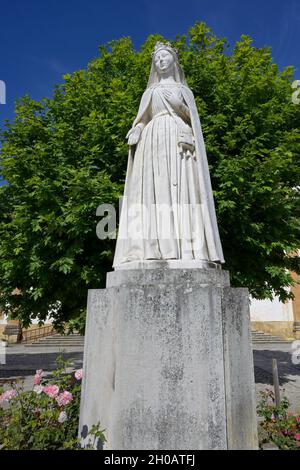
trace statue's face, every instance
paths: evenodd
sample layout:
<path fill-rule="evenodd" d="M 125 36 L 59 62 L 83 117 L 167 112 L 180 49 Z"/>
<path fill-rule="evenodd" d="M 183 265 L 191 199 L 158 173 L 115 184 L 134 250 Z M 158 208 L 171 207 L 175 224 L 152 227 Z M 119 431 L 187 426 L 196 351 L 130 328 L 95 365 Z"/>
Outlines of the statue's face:
<path fill-rule="evenodd" d="M 170 71 L 174 68 L 174 57 L 168 50 L 162 49 L 155 54 L 154 60 L 155 66 L 157 71 L 160 75 Z"/>

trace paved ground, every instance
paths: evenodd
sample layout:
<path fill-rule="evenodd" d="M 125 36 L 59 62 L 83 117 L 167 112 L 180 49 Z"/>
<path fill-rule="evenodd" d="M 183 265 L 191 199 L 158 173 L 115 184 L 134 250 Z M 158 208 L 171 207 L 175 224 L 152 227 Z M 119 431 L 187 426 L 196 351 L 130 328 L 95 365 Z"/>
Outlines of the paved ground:
<path fill-rule="evenodd" d="M 11 345 L 6 348 L 6 364 L 0 364 L 0 383 L 10 378 L 20 377 L 24 377 L 24 388 L 29 389 L 32 387 L 33 377 L 37 369 L 42 369 L 46 372 L 46 376 L 51 374 L 51 371 L 55 370 L 57 366 L 56 360 L 60 356 L 69 361 L 70 365 L 68 369 L 72 370 L 82 368 L 83 351 L 83 347 L 65 347 L 61 348 L 55 347 L 36 347 L 25 346 L 21 344 L 16 345 Z"/>
<path fill-rule="evenodd" d="M 259 391 L 272 387 L 272 358 L 277 359 L 280 382 L 282 393 L 288 397 L 291 403 L 291 408 L 295 411 L 300 409 L 300 364 L 293 364 L 291 358 L 292 350 L 290 344 L 279 344 L 268 343 L 254 345 L 254 353 L 255 375 L 257 394 L 259 397 Z M 26 347 L 22 345 L 13 345 L 6 348 L 6 365 L 0 365 L 0 381 L 9 377 L 14 377 L 21 376 L 25 378 L 25 387 L 29 389 L 32 385 L 33 376 L 36 369 L 43 369 L 49 373 L 56 368 L 56 358 L 61 354 L 70 361 L 70 367 L 74 369 L 82 368 L 83 347 L 65 347 L 62 351 L 56 348 L 34 347 Z"/>
<path fill-rule="evenodd" d="M 273 382 L 272 375 L 272 358 L 277 359 L 279 379 L 281 391 L 281 396 L 285 395 L 289 400 L 291 404 L 291 410 L 300 412 L 300 364 L 293 364 L 292 359 L 292 348 L 291 344 L 261 344 L 259 345 L 254 345 L 254 354 L 255 376 L 257 395 L 259 395 L 259 391 L 272 387 Z"/>

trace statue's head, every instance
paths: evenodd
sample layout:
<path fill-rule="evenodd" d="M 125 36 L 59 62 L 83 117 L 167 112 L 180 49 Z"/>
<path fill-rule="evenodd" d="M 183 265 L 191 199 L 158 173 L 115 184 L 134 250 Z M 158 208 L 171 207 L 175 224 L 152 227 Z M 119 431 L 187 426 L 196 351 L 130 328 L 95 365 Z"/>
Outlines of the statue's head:
<path fill-rule="evenodd" d="M 152 65 L 148 82 L 148 87 L 153 85 L 159 82 L 161 77 L 167 73 L 174 72 L 174 77 L 175 81 L 186 85 L 183 71 L 180 66 L 178 60 L 178 54 L 177 50 L 173 48 L 169 42 L 163 43 L 158 41 L 155 46 L 154 50 L 152 54 Z"/>
<path fill-rule="evenodd" d="M 157 73 L 160 75 L 162 75 L 173 70 L 174 70 L 174 66 L 175 62 L 178 62 L 177 51 L 173 49 L 170 43 L 166 43 L 157 42 L 153 54 L 153 59 Z"/>

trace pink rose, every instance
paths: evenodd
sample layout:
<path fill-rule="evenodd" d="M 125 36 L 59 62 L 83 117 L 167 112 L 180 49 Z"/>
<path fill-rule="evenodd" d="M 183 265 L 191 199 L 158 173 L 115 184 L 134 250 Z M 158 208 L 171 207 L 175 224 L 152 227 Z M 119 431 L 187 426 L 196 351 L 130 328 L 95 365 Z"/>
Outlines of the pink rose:
<path fill-rule="evenodd" d="M 295 434 L 294 437 L 295 440 L 300 441 L 300 434 L 298 433 L 299 434 Z"/>
<path fill-rule="evenodd" d="M 56 385 L 48 385 L 43 388 L 43 392 L 49 396 L 49 397 L 54 398 L 58 395 L 59 391 L 59 387 Z"/>
<path fill-rule="evenodd" d="M 34 377 L 34 385 L 40 385 L 42 378 L 44 374 L 43 370 L 41 368 L 40 370 L 36 370 L 36 373 Z"/>
<path fill-rule="evenodd" d="M 9 391 L 5 391 L 0 397 L 0 403 L 3 403 L 5 401 L 9 401 L 18 394 L 16 390 L 7 390 Z"/>
<path fill-rule="evenodd" d="M 60 423 L 64 423 L 67 419 L 67 415 L 65 411 L 61 411 L 58 418 L 58 422 Z"/>
<path fill-rule="evenodd" d="M 72 401 L 73 397 L 71 393 L 67 391 L 65 391 L 56 397 L 56 400 L 59 406 L 65 406 L 69 404 Z"/>
<path fill-rule="evenodd" d="M 80 369 L 76 371 L 74 375 L 76 376 L 74 377 L 78 380 L 81 380 L 83 375 L 83 369 Z"/>
<path fill-rule="evenodd" d="M 299 425 L 300 423 L 300 417 L 296 417 L 296 421 Z"/>
<path fill-rule="evenodd" d="M 41 381 L 41 376 L 37 374 L 34 376 L 34 386 L 36 386 L 40 385 Z"/>

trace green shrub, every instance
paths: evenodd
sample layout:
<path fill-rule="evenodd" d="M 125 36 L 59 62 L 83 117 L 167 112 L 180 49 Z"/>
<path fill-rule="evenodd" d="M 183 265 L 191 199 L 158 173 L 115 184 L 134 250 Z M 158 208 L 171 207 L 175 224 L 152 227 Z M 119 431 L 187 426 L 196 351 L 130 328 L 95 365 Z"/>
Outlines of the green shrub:
<path fill-rule="evenodd" d="M 280 450 L 300 450 L 300 414 L 294 414 L 288 411 L 290 404 L 286 397 L 283 398 L 278 406 L 276 406 L 274 394 L 272 391 L 267 389 L 265 392 L 261 392 L 261 399 L 257 407 L 258 415 L 264 418 L 259 427 L 259 435 L 260 447 L 265 443 L 272 442 L 276 444 Z"/>
<path fill-rule="evenodd" d="M 5 450 L 51 450 L 80 449 L 78 434 L 79 411 L 81 386 L 82 370 L 67 373 L 68 363 L 59 357 L 57 370 L 53 373 L 50 379 L 46 379 L 42 370 L 36 371 L 32 390 L 25 391 L 22 379 L 10 383 L 10 389 L 0 389 L 0 449 Z M 96 438 L 103 443 L 105 438 L 99 426 L 94 427 L 90 433 L 89 448 L 93 448 Z"/>

